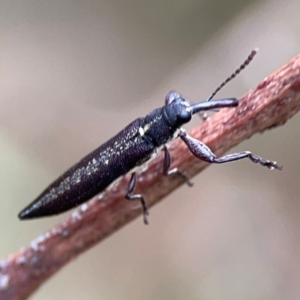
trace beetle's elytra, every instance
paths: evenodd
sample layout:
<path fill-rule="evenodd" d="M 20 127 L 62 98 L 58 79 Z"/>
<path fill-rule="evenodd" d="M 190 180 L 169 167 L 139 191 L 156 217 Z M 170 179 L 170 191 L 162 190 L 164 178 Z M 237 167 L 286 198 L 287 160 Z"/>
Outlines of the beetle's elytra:
<path fill-rule="evenodd" d="M 211 100 L 219 90 L 249 64 L 257 51 L 253 50 L 243 64 L 226 80 L 219 86 L 207 101 L 200 102 L 193 104 L 175 92 L 170 92 L 166 98 L 165 105 L 152 111 L 143 118 L 137 118 L 115 136 L 88 155 L 68 170 L 42 192 L 43 193 L 19 214 L 19 219 L 28 219 L 54 215 L 64 212 L 88 200 L 105 189 L 117 179 L 149 160 L 159 147 L 165 151 L 163 167 L 163 174 L 168 176 L 174 174 L 178 174 L 190 185 L 189 179 L 177 169 L 170 170 L 171 158 L 166 145 L 172 139 L 180 137 L 195 157 L 210 163 L 223 163 L 248 158 L 254 162 L 272 169 L 282 169 L 276 163 L 262 158 L 253 154 L 249 151 L 226 155 L 220 158 L 216 157 L 206 145 L 188 135 L 181 126 L 189 122 L 194 114 L 221 108 L 238 106 L 238 101 L 235 97 L 216 100 Z M 124 197 L 129 200 L 137 200 L 141 202 L 143 209 L 144 221 L 146 225 L 148 212 L 146 204 L 142 195 L 134 194 L 134 189 L 136 185 L 136 173 L 133 172 Z"/>

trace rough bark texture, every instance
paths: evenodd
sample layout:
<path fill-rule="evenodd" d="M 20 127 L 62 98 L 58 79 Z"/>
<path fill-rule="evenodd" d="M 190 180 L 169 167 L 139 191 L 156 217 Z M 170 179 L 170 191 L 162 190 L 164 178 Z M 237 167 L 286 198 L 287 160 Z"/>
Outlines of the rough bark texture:
<path fill-rule="evenodd" d="M 127 175 L 110 190 L 78 208 L 66 220 L 32 242 L 30 246 L 10 256 L 7 260 L 0 263 L 0 299 L 10 300 L 24 299 L 32 293 L 49 277 L 70 261 L 120 228 L 135 218 L 141 215 L 142 210 L 133 208 L 137 204 L 124 200 L 124 193 L 129 179 Z M 254 134 L 283 124 L 300 110 L 300 54 L 280 69 L 261 82 L 258 86 L 243 97 L 238 108 L 224 109 L 199 126 L 193 129 L 189 134 L 207 144 L 217 155 L 221 155 L 231 148 Z M 159 155 L 147 168 L 138 174 L 138 183 L 137 192 L 143 194 L 149 207 L 156 203 L 184 182 L 178 177 L 162 177 L 162 155 Z M 185 171 L 190 177 L 198 173 L 208 165 L 194 158 L 179 139 L 169 145 L 173 165 Z"/>

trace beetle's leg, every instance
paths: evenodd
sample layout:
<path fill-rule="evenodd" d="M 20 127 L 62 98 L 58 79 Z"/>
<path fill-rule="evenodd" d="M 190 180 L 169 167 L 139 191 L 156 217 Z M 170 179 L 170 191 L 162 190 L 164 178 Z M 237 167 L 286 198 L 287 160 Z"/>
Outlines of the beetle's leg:
<path fill-rule="evenodd" d="M 145 201 L 142 195 L 138 194 L 133 194 L 136 184 L 136 172 L 133 172 L 127 188 L 125 198 L 128 200 L 138 200 L 141 202 L 143 209 L 143 215 L 144 223 L 147 224 L 148 224 L 147 217 L 149 214 Z"/>
<path fill-rule="evenodd" d="M 200 111 L 197 113 L 199 117 L 200 117 L 203 122 L 204 122 L 209 118 L 208 114 L 204 111 Z M 213 109 L 210 111 L 215 112 L 219 112 L 219 109 Z"/>
<path fill-rule="evenodd" d="M 177 169 L 179 168 L 174 168 L 170 170 L 169 170 L 171 163 L 171 157 L 169 152 L 166 146 L 163 147 L 164 152 L 165 156 L 164 154 L 163 170 L 163 174 L 167 176 L 173 175 L 176 174 L 182 177 L 186 184 L 191 187 L 192 185 L 193 187 L 193 183 L 191 183 L 187 175 L 186 175 L 181 171 Z"/>
<path fill-rule="evenodd" d="M 256 155 L 255 155 L 248 151 L 226 155 L 222 157 L 218 158 L 215 155 L 205 144 L 187 135 L 185 131 L 181 130 L 179 135 L 188 147 L 194 156 L 206 162 L 213 163 L 217 163 L 219 164 L 238 160 L 246 158 L 249 158 L 252 162 L 262 164 L 260 165 L 265 166 L 271 169 L 277 169 L 281 171 L 282 167 L 278 166 L 276 162 L 269 161 L 262 158 Z"/>
<path fill-rule="evenodd" d="M 200 111 L 199 113 L 198 111 L 198 114 L 202 121 L 205 122 L 208 118 L 208 114 L 205 112 L 204 111 Z"/>

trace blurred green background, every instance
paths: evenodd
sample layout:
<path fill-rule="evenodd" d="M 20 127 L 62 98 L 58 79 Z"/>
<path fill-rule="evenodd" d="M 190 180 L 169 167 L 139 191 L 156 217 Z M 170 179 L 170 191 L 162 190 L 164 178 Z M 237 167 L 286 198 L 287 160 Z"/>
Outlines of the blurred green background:
<path fill-rule="evenodd" d="M 68 215 L 20 223 L 17 217 L 18 212 L 41 192 L 49 183 L 75 162 L 109 138 L 138 116 L 143 116 L 154 108 L 163 105 L 165 95 L 173 88 L 192 101 L 205 100 L 210 94 L 246 57 L 255 46 L 260 48 L 259 54 L 247 69 L 217 96 L 239 97 L 299 52 L 300 46 L 299 0 L 231 1 L 190 0 L 184 1 L 123 1 L 119 0 L 105 1 L 10 1 L 2 0 L 0 14 L 0 258 L 5 258 L 57 223 Z M 277 161 L 285 167 L 282 172 L 272 172 L 246 161 L 211 167 L 194 179 L 195 185 L 191 190 L 184 186 L 151 210 L 150 226 L 144 227 L 141 217 L 67 266 L 38 290 L 30 299 L 173 299 L 244 299 L 300 299 L 300 266 L 299 131 L 300 119 L 297 115 L 283 127 L 257 135 L 237 147 L 232 151 L 250 150 L 259 155 Z M 200 122 L 195 117 L 192 126 Z"/>

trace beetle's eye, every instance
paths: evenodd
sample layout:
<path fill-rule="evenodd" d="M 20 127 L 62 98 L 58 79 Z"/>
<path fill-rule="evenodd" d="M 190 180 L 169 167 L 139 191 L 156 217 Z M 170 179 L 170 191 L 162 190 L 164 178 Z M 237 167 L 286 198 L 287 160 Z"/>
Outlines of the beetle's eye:
<path fill-rule="evenodd" d="M 191 112 L 186 109 L 182 109 L 178 115 L 178 118 L 182 124 L 189 122 L 191 120 L 192 116 Z"/>
<path fill-rule="evenodd" d="M 181 98 L 180 94 L 174 91 L 172 91 L 168 93 L 165 99 L 165 105 L 169 105 L 170 104 L 176 99 Z"/>

